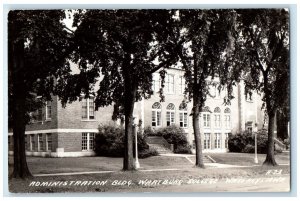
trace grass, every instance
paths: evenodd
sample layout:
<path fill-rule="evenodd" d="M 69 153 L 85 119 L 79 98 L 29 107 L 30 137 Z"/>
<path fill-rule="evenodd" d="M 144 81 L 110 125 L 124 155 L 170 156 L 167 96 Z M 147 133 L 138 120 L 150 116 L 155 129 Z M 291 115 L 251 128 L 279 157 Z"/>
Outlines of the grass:
<path fill-rule="evenodd" d="M 210 153 L 212 154 L 207 154 L 209 155 L 218 163 L 234 165 L 249 166 L 254 164 L 254 154 L 244 153 Z M 290 162 L 290 158 L 288 153 L 281 153 L 275 155 L 275 159 L 278 164 L 289 164 Z M 262 165 L 266 157 L 266 154 L 258 154 L 258 159 L 259 165 Z"/>
<path fill-rule="evenodd" d="M 256 166 L 258 167 L 244 168 L 234 168 L 226 169 L 228 168 L 208 169 L 199 169 L 194 167 L 172 171 L 143 172 L 141 171 L 118 171 L 113 173 L 97 174 L 76 175 L 70 176 L 55 176 L 37 177 L 25 180 L 19 179 L 11 179 L 9 182 L 9 192 L 37 193 L 68 192 L 122 192 L 131 191 L 135 189 L 140 189 L 140 191 L 145 191 L 149 192 L 153 188 L 163 188 L 172 185 L 171 182 L 180 181 L 182 185 L 187 185 L 187 182 L 191 179 L 195 180 L 214 179 L 237 178 L 252 178 L 261 176 L 265 176 L 267 171 L 271 169 L 282 169 L 284 174 L 289 174 L 289 166 L 272 167 Z M 58 182 L 58 181 L 63 182 L 79 181 L 108 181 L 105 185 L 101 186 L 97 185 L 85 185 L 47 186 L 29 186 L 33 181 L 36 182 Z M 154 180 L 168 180 L 170 185 L 152 186 L 144 186 L 138 183 L 141 180 L 147 180 L 145 179 Z M 123 181 L 132 182 L 128 187 L 128 182 L 124 185 L 112 185 L 114 181 L 125 182 Z"/>
<path fill-rule="evenodd" d="M 26 193 L 39 192 L 37 193 L 46 192 L 50 193 L 53 192 L 124 192 L 134 189 L 138 189 L 138 191 L 150 191 L 154 188 L 162 188 L 165 186 L 157 186 L 159 187 L 149 186 L 145 187 L 138 184 L 140 180 L 146 179 L 157 180 L 167 180 L 171 181 L 178 180 L 182 180 L 184 185 L 190 179 L 217 178 L 217 179 L 237 177 L 254 177 L 265 176 L 267 171 L 271 169 L 281 169 L 283 174 L 290 174 L 290 168 L 288 165 L 272 167 L 258 166 L 253 166 L 253 154 L 235 153 L 208 154 L 213 157 L 218 163 L 237 165 L 251 166 L 252 167 L 214 168 L 208 166 L 204 169 L 198 169 L 184 157 L 175 157 L 157 156 L 139 160 L 142 167 L 140 171 L 121 171 L 123 160 L 122 158 L 96 157 L 66 158 L 50 158 L 28 157 L 27 160 L 30 171 L 34 174 L 61 173 L 68 172 L 81 172 L 110 170 L 115 172 L 110 173 L 77 175 L 69 176 L 54 176 L 36 177 L 24 180 L 20 179 L 9 179 L 9 188 L 10 192 L 21 192 Z M 105 186 L 94 185 L 74 186 L 67 185 L 65 186 L 29 186 L 32 181 L 37 181 L 41 182 L 45 181 L 50 182 L 64 181 L 68 182 L 73 181 L 107 181 Z M 289 154 L 276 155 L 276 161 L 280 164 L 289 163 Z M 115 180 L 120 181 L 131 181 L 132 185 L 111 185 Z M 150 169 L 178 169 L 171 171 L 158 171 L 148 172 L 142 171 Z M 13 157 L 9 157 L 10 171 L 12 170 Z M 262 163 L 266 155 L 258 155 L 259 161 Z M 189 156 L 193 161 L 195 156 Z"/>

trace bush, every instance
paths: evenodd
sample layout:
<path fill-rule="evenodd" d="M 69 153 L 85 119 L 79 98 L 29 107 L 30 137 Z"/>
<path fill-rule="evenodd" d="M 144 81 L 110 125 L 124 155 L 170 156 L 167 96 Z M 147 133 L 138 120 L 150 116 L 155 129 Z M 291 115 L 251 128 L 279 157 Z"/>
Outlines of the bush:
<path fill-rule="evenodd" d="M 253 133 L 245 132 L 244 133 L 240 133 L 235 135 L 230 136 L 228 142 L 228 147 L 230 152 L 237 152 L 250 153 L 254 153 L 255 146 L 255 142 L 254 135 L 251 134 Z M 257 153 L 261 153 L 265 154 L 267 151 L 267 142 L 268 138 L 267 131 L 265 130 L 259 130 L 257 134 Z"/>
<path fill-rule="evenodd" d="M 192 154 L 191 147 L 190 145 L 185 146 L 187 145 L 181 146 L 183 145 L 179 145 L 174 149 L 174 153 L 188 154 Z"/>
<path fill-rule="evenodd" d="M 231 135 L 228 140 L 228 147 L 230 152 L 243 152 L 243 150 L 246 146 L 248 144 L 254 144 L 254 139 L 253 139 L 251 134 L 247 132 L 243 132 L 245 133 L 239 133 L 235 135 Z"/>
<path fill-rule="evenodd" d="M 124 156 L 125 147 L 124 149 L 124 136 L 125 132 L 124 128 L 107 125 L 102 125 L 98 127 L 99 131 L 100 132 L 96 134 L 95 139 L 95 146 L 94 150 L 97 156 L 122 157 Z M 155 150 L 150 150 L 145 137 L 140 133 L 142 132 L 138 132 L 137 138 L 138 142 L 138 151 L 139 157 L 144 158 L 155 155 L 157 155 L 157 151 L 155 154 Z M 134 151 L 134 155 L 135 153 L 135 141 L 133 145 Z"/>
<path fill-rule="evenodd" d="M 157 156 L 158 154 L 157 150 L 153 148 L 148 148 L 150 149 L 146 149 L 140 152 L 139 153 L 139 158 L 146 158 L 152 156 Z"/>
<path fill-rule="evenodd" d="M 148 126 L 144 128 L 144 136 L 159 136 L 159 135 L 156 131 L 151 128 L 151 126 Z"/>
<path fill-rule="evenodd" d="M 183 129 L 177 126 L 173 125 L 157 130 L 158 136 L 162 136 L 169 144 L 173 144 L 174 146 L 174 153 L 191 153 L 191 148 L 188 143 L 185 133 L 184 134 Z"/>
<path fill-rule="evenodd" d="M 121 127 L 116 127 L 105 125 L 103 126 L 99 126 L 99 133 L 96 134 L 95 139 L 95 146 L 94 150 L 97 156 L 123 157 L 124 153 L 124 129 Z"/>
<path fill-rule="evenodd" d="M 243 150 L 241 151 L 244 153 L 254 153 L 255 151 L 255 146 L 250 144 L 247 144 Z"/>
<path fill-rule="evenodd" d="M 289 137 L 285 139 L 284 139 L 283 143 L 285 144 L 287 150 L 288 149 L 290 148 L 290 138 Z"/>

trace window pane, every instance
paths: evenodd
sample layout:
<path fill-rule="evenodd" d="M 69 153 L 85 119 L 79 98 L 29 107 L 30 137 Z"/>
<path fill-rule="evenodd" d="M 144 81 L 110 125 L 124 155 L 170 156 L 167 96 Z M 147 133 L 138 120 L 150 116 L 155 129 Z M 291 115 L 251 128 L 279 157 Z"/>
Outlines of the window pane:
<path fill-rule="evenodd" d="M 82 119 L 87 119 L 87 101 L 85 98 L 82 102 Z"/>
<path fill-rule="evenodd" d="M 44 148 L 43 143 L 43 139 L 42 134 L 38 134 L 38 146 L 39 150 L 37 151 L 43 151 L 44 150 L 43 146 Z"/>
<path fill-rule="evenodd" d="M 51 151 L 52 149 L 52 134 L 50 133 L 51 134 L 47 134 L 47 151 Z"/>
<path fill-rule="evenodd" d="M 173 112 L 171 112 L 171 123 L 175 123 L 175 113 Z"/>
<path fill-rule="evenodd" d="M 152 111 L 152 126 L 156 126 L 156 112 L 154 111 Z"/>
<path fill-rule="evenodd" d="M 87 150 L 87 133 L 82 133 L 82 150 Z"/>
<path fill-rule="evenodd" d="M 93 133 L 89 133 L 90 137 L 89 135 L 89 150 L 93 150 L 94 148 L 94 138 L 95 134 Z"/>
<path fill-rule="evenodd" d="M 157 111 L 157 126 L 160 126 L 161 118 L 161 112 L 159 111 Z"/>

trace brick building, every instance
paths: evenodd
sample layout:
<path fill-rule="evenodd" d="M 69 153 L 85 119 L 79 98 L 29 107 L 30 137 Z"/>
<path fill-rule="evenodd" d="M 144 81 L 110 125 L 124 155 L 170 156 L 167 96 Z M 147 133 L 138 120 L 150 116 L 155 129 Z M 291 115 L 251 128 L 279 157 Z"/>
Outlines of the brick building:
<path fill-rule="evenodd" d="M 38 111 L 38 119 L 26 126 L 26 154 L 36 156 L 65 157 L 88 156 L 94 155 L 93 149 L 95 132 L 97 134 L 99 124 L 108 124 L 117 125 L 118 123 L 111 120 L 113 108 L 112 106 L 101 108 L 97 111 L 94 110 L 94 106 L 93 99 L 85 99 L 69 104 L 63 109 L 57 97 L 53 97 L 52 102 L 47 102 L 46 106 Z M 204 152 L 226 152 L 228 134 L 240 132 L 245 130 L 261 129 L 264 121 L 264 113 L 261 109 L 261 97 L 256 94 L 252 95 L 251 99 L 244 96 L 244 86 L 241 81 L 233 90 L 233 95 L 235 98 L 231 101 L 231 105 L 223 105 L 223 97 L 227 94 L 223 91 L 220 93 L 215 87 L 211 87 L 211 91 L 212 97 L 208 97 L 204 110 L 201 114 L 201 129 L 202 141 Z M 142 122 L 142 127 L 150 126 L 155 129 L 173 124 L 180 126 L 184 129 L 190 144 L 193 145 L 194 140 L 191 111 L 192 107 L 192 103 L 182 104 L 185 84 L 182 70 L 175 68 L 168 70 L 165 80 L 165 102 L 160 102 L 159 92 L 159 73 L 153 73 L 153 85 L 154 95 L 149 100 L 142 100 L 135 104 L 134 116 Z M 9 146 L 10 154 L 12 154 L 13 147 L 12 133 L 9 133 Z"/>

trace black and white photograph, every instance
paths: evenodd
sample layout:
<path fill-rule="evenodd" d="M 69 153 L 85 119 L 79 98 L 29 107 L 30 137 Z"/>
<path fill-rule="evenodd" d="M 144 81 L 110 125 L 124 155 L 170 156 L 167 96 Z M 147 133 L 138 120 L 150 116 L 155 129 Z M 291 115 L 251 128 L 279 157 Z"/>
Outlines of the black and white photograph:
<path fill-rule="evenodd" d="M 291 192 L 291 155 L 292 145 L 291 118 L 290 9 L 286 7 L 262 8 L 206 8 L 134 9 L 120 8 L 114 9 L 84 8 L 78 9 L 10 9 L 7 13 L 7 39 L 7 130 L 6 137 L 8 142 L 4 154 L 7 158 L 7 171 L 8 191 L 12 196 L 20 194 L 93 193 L 102 196 L 106 193 L 147 193 L 154 195 L 158 193 L 217 193 L 221 192 L 286 193 Z"/>

